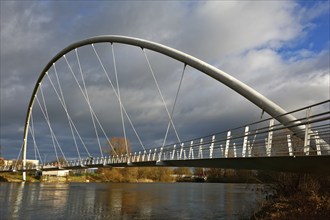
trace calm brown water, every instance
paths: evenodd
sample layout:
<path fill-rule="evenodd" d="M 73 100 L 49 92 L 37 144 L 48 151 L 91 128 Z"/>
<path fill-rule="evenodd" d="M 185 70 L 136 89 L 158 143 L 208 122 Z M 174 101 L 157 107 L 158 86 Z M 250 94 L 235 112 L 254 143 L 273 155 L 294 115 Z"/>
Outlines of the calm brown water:
<path fill-rule="evenodd" d="M 256 200 L 262 197 L 252 190 L 255 186 L 244 184 L 200 183 L 120 183 L 116 184 L 98 183 L 71 183 L 67 184 L 27 183 L 23 184 L 19 183 L 0 183 L 0 220 L 13 219 L 83 219 L 243 219 L 244 216 L 249 216 L 251 212 L 256 206 Z"/>

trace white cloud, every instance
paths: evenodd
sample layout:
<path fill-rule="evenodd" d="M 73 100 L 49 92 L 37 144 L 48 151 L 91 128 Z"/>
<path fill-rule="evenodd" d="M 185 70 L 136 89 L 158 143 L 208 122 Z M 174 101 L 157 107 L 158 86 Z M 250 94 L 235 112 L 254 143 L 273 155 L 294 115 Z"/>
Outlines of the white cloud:
<path fill-rule="evenodd" d="M 178 32 L 182 33 L 179 36 L 181 46 L 188 50 L 191 54 L 195 54 L 201 58 L 213 61 L 218 60 L 224 57 L 232 54 L 241 53 L 252 48 L 265 47 L 269 47 L 276 48 L 282 46 L 284 42 L 297 38 L 301 32 L 303 28 L 293 13 L 296 7 L 293 2 L 239 2 L 203 2 L 190 13 L 184 23 L 184 28 Z"/>
<path fill-rule="evenodd" d="M 302 107 L 302 103 L 309 104 L 313 102 L 323 101 L 329 98 L 330 94 L 328 93 L 329 89 L 329 52 L 323 51 L 319 53 L 301 50 L 292 55 L 291 59 L 287 60 L 274 50 L 268 49 L 262 49 L 260 50 L 252 50 L 244 54 L 227 58 L 223 63 L 224 69 L 229 72 L 261 93 L 273 100 L 287 109 L 292 109 Z M 302 94 L 308 93 L 308 96 Z"/>

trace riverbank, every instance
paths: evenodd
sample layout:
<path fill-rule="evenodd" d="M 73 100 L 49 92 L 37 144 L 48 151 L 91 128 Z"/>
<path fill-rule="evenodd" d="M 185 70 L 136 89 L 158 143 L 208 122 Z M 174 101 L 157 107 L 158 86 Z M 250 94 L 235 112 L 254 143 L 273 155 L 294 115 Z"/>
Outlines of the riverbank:
<path fill-rule="evenodd" d="M 91 183 L 100 183 L 113 182 L 111 181 L 106 181 L 102 179 L 98 178 L 94 177 L 96 176 L 82 175 L 84 176 L 68 176 L 64 177 L 48 176 L 43 177 L 40 181 L 40 182 L 55 183 L 84 183 L 82 182 Z M 128 182 L 136 183 L 140 183 L 155 182 L 151 179 L 138 179 L 129 181 Z"/>
<path fill-rule="evenodd" d="M 267 185 L 272 192 L 266 192 L 266 200 L 263 200 L 260 205 L 260 208 L 250 219 L 266 220 L 297 219 L 297 220 L 312 219 L 329 219 L 330 213 L 330 174 L 305 174 L 283 173 L 269 173 L 268 178 L 273 182 Z"/>
<path fill-rule="evenodd" d="M 3 173 L 1 174 L 0 175 L 0 182 L 23 182 L 22 177 L 23 176 L 19 173 Z M 27 176 L 27 182 L 39 182 L 41 181 L 33 176 Z"/>
<path fill-rule="evenodd" d="M 85 175 L 79 175 L 57 176 L 42 176 L 38 177 L 31 175 L 27 175 L 27 182 L 46 182 L 57 183 L 55 182 L 62 183 L 76 183 L 74 182 L 81 183 L 79 182 L 102 183 L 110 182 L 113 183 L 128 183 L 126 182 L 135 183 L 158 182 L 196 182 L 217 183 L 237 183 L 250 184 L 260 183 L 254 179 L 248 179 L 232 177 L 223 178 L 215 179 L 197 176 L 174 177 L 161 180 L 157 179 L 158 178 L 153 179 L 149 178 L 137 178 L 139 179 L 128 178 L 116 179 L 108 178 L 105 176 L 94 174 L 87 174 Z M 7 173 L 9 174 L 0 174 L 0 182 L 22 182 L 22 176 L 19 174 Z"/>
<path fill-rule="evenodd" d="M 85 183 L 83 182 L 90 183 L 96 183 L 115 182 L 113 181 L 107 181 L 101 178 L 99 178 L 94 175 L 80 175 L 74 176 L 76 175 L 68 176 L 41 176 L 43 177 L 27 176 L 26 182 L 37 182 L 58 183 Z M 5 182 L 18 183 L 23 182 L 21 174 L 15 174 L 12 173 L 8 174 L 0 174 L 0 182 Z M 155 182 L 154 180 L 144 178 L 146 179 L 137 179 L 129 181 L 122 181 L 125 182 L 140 183 Z"/>
<path fill-rule="evenodd" d="M 251 217 L 251 219 L 262 220 L 280 220 L 284 219 L 301 220 L 307 219 L 306 220 L 314 219 L 313 220 L 319 219 L 321 220 L 328 219 L 330 215 L 330 195 L 323 195 L 313 194 L 309 195 L 303 194 L 297 194 L 287 197 L 282 197 L 274 199 L 270 201 L 264 201 L 260 210 Z"/>

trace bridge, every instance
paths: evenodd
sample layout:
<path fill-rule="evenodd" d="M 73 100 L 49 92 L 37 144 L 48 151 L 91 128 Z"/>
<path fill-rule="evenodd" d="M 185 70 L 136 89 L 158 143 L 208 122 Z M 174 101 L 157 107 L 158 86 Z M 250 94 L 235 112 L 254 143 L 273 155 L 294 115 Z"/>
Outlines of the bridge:
<path fill-rule="evenodd" d="M 125 167 L 152 166 L 224 168 L 280 171 L 293 172 L 330 173 L 330 115 L 330 99 L 288 112 L 252 88 L 230 75 L 207 63 L 185 53 L 157 43 L 136 38 L 120 36 L 97 36 L 73 43 L 56 54 L 43 69 L 33 90 L 27 112 L 22 146 L 16 161 L 12 164 L 0 167 L 0 172 L 23 172 L 23 180 L 26 180 L 26 172 L 40 170 L 83 169 L 101 167 Z M 269 114 L 268 118 L 234 128 L 218 131 L 213 134 L 190 138 L 183 140 L 177 125 L 175 114 L 183 84 L 183 78 L 188 74 L 193 75 L 197 73 L 206 75 L 231 89 L 254 104 L 264 113 Z M 153 142 L 148 139 L 146 144 L 142 142 L 152 129 L 147 129 L 149 123 L 164 123 L 164 135 Z M 116 135 L 123 136 L 125 151 L 120 153 L 109 140 Z M 161 82 L 167 80 L 166 75 L 172 77 L 175 72 L 178 83 L 171 82 L 167 87 L 176 88 L 169 93 L 160 86 Z M 128 55 L 135 54 L 140 57 L 121 63 L 118 59 Z M 152 83 L 155 90 L 131 91 L 132 87 L 144 88 Z M 157 75 L 157 65 L 168 67 L 168 72 Z M 27 163 L 27 158 L 33 157 L 42 163 L 35 165 Z M 149 122 L 139 123 L 144 114 L 153 119 Z M 142 110 L 138 102 L 151 105 Z M 131 151 L 128 140 L 136 140 Z M 101 143 L 108 143 L 110 148 L 105 150 Z M 106 117 L 112 112 L 118 112 L 113 118 Z M 138 75 L 138 79 L 132 80 L 132 74 Z M 52 162 L 46 162 L 46 156 L 52 158 Z M 122 50 L 115 54 L 119 46 L 123 45 Z M 129 82 L 123 82 L 119 80 L 127 77 Z M 155 60 L 160 57 L 166 60 L 164 62 Z M 149 73 L 149 78 L 138 73 Z M 164 112 L 163 117 L 158 117 L 158 112 Z M 90 122 L 80 123 L 88 117 Z M 144 62 L 144 68 L 139 66 Z M 135 67 L 130 68 L 127 63 Z M 147 96 L 152 99 L 146 101 Z M 153 98 L 158 97 L 158 102 Z M 174 97 L 169 101 L 170 96 Z"/>

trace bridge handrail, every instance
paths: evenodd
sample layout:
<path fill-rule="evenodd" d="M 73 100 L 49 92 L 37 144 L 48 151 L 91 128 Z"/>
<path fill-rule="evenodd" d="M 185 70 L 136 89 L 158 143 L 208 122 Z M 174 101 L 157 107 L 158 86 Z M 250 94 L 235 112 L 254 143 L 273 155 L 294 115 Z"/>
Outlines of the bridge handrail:
<path fill-rule="evenodd" d="M 251 138 L 257 134 L 261 137 L 253 140 L 250 147 L 260 152 L 265 150 L 265 141 L 264 139 L 270 131 L 277 133 L 277 144 L 284 145 L 288 145 L 286 138 L 289 135 L 286 130 L 290 126 L 313 125 L 313 130 L 306 130 L 310 136 L 307 141 L 314 141 L 315 143 L 308 146 L 299 145 L 300 147 L 291 149 L 290 155 L 288 155 L 288 149 L 277 149 L 275 154 L 291 156 L 308 156 L 301 150 L 308 147 L 308 154 L 315 154 L 321 156 L 321 152 L 325 153 L 329 155 L 330 151 L 322 150 L 322 147 L 329 145 L 330 139 L 330 124 L 328 123 L 330 119 L 330 111 L 323 111 L 321 107 L 321 111 L 315 113 L 315 114 L 297 119 L 300 123 L 294 123 L 290 125 L 274 124 L 272 128 L 263 126 L 263 127 L 252 130 L 247 134 L 233 134 L 229 137 L 212 139 L 209 135 L 202 143 L 197 139 L 186 141 L 184 147 L 180 144 L 175 150 L 172 145 L 161 148 L 150 148 L 141 154 L 141 152 L 135 152 L 114 157 L 113 156 L 97 158 L 92 162 L 87 158 L 81 161 L 77 160 L 69 161 L 61 164 L 35 165 L 28 165 L 25 170 L 21 164 L 14 167 L 9 165 L 1 166 L 0 168 L 0 172 L 11 172 L 22 171 L 45 170 L 64 169 L 72 167 L 77 168 L 99 167 L 132 162 L 149 162 L 153 161 L 178 159 L 181 160 L 192 159 L 191 155 L 187 155 L 188 150 L 196 153 L 202 144 L 203 155 L 208 154 L 211 150 L 213 144 L 212 151 L 218 151 L 223 150 L 220 144 L 225 145 L 227 141 L 235 142 L 236 141 L 240 142 L 244 138 Z M 321 106 L 330 100 L 326 101 L 299 109 L 301 111 L 308 109 L 311 107 Z M 235 148 L 236 152 L 242 152 L 244 147 L 240 144 L 237 144 Z M 262 123 L 265 122 L 265 119 L 261 122 L 251 123 L 247 125 Z M 328 142 L 321 142 L 324 138 Z M 309 149 L 313 145 L 317 147 Z M 170 156 L 175 151 L 175 155 Z M 181 155 L 179 155 L 179 151 L 181 151 Z M 299 112 L 296 109 L 294 112 Z M 226 158 L 223 154 L 222 157 Z M 271 118 L 267 120 L 273 120 Z M 299 136 L 303 134 L 302 132 Z M 243 128 L 244 126 L 239 127 Z"/>
<path fill-rule="evenodd" d="M 311 123 L 311 124 L 320 121 L 329 119 L 330 116 L 323 118 L 314 120 L 310 120 L 310 119 L 329 114 L 330 112 L 330 111 L 326 111 L 318 114 L 312 115 L 309 117 L 304 117 L 296 119 L 289 123 L 285 125 L 278 123 L 280 124 L 275 124 L 272 129 L 273 130 L 280 130 L 284 128 L 290 128 L 308 124 Z M 249 126 L 255 125 L 272 120 L 274 118 L 270 117 L 265 119 L 250 123 L 237 127 L 228 130 L 233 131 L 238 130 L 246 127 Z M 288 112 L 287 114 L 290 114 L 305 110 L 313 107 L 320 106 L 326 103 L 330 102 L 330 98 L 329 100 L 324 101 L 295 110 Z M 254 131 L 255 133 L 258 129 L 258 134 L 267 133 L 269 132 L 269 126 L 264 125 L 266 126 L 250 131 L 248 135 L 253 135 L 255 134 L 250 134 Z M 203 139 L 210 138 L 215 135 L 217 136 L 218 135 L 225 134 L 229 131 L 227 130 L 223 130 L 225 131 L 218 132 L 211 135 L 203 136 L 193 139 L 193 141 Z M 171 147 L 173 144 L 168 144 L 170 145 L 165 145 L 164 148 Z M 181 142 L 183 143 L 187 143 L 191 141 L 192 140 L 186 140 Z M 243 134 L 242 136 L 238 136 L 237 138 L 241 138 L 245 136 Z M 210 145 L 211 141 L 210 140 L 209 142 L 204 142 Z M 276 117 L 280 117 L 284 115 L 286 115 L 284 113 L 283 115 L 279 115 Z M 182 143 L 173 143 L 179 145 Z M 304 120 L 309 120 L 309 123 Z M 152 148 L 145 148 L 148 149 L 154 149 Z M 200 145 L 197 142 L 196 145 Z M 301 122 L 304 121 L 306 122 Z M 275 128 L 278 127 L 280 128 Z"/>

